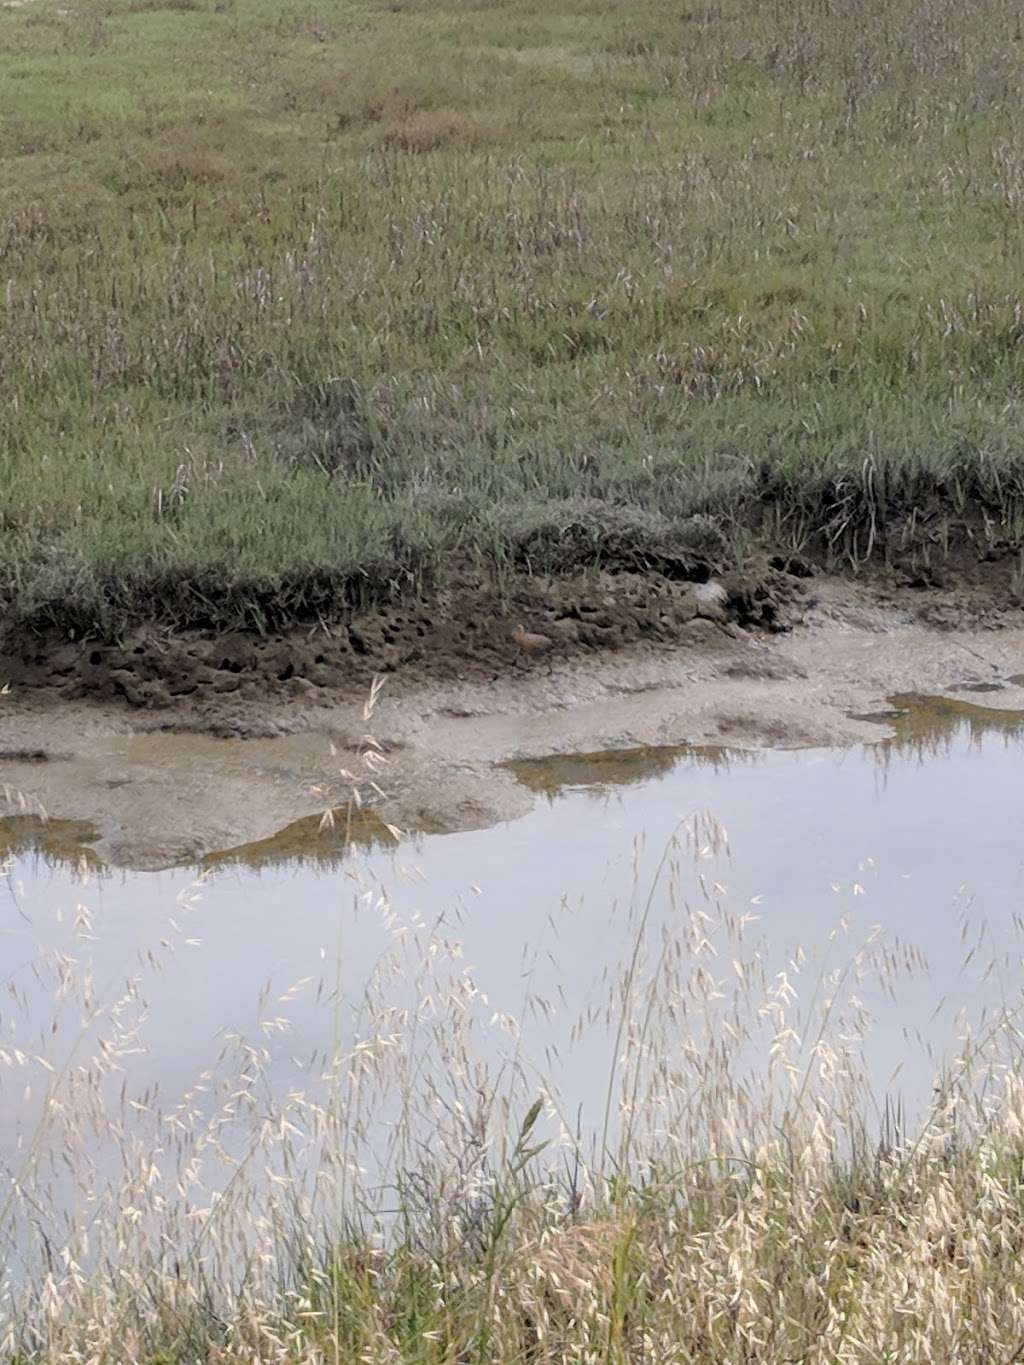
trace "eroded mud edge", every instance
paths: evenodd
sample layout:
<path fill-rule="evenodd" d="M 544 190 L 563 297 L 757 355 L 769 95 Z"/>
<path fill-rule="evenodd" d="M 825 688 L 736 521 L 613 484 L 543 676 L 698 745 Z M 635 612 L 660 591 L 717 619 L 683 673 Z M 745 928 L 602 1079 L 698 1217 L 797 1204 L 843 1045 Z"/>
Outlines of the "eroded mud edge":
<path fill-rule="evenodd" d="M 948 588 L 805 575 L 803 565 L 729 579 L 726 615 L 694 607 L 691 584 L 588 575 L 572 601 L 567 582 L 534 584 L 532 597 L 470 621 L 453 604 L 435 621 L 383 618 L 352 625 L 363 633 L 364 655 L 348 639 L 336 649 L 355 650 L 356 666 L 331 657 L 328 632 L 306 633 L 307 665 L 299 672 L 292 640 L 168 640 L 141 636 L 87 666 L 107 675 L 103 687 L 82 687 L 78 667 L 56 653 L 7 661 L 11 687 L 0 720 L 0 777 L 7 811 L 33 811 L 94 826 L 98 856 L 114 866 L 151 867 L 194 861 L 206 853 L 265 838 L 299 818 L 348 801 L 354 787 L 382 818 L 415 833 L 477 828 L 524 813 L 536 798 L 501 764 L 508 759 L 641 745 L 700 743 L 786 747 L 870 741 L 884 733 L 876 723 L 850 717 L 879 710 L 894 691 L 950 692 L 986 686 L 985 705 L 1024 708 L 1024 616 L 1005 578 L 996 573 Z M 507 633 L 513 613 L 556 637 L 553 665 L 516 668 Z M 169 682 L 185 650 L 195 686 L 176 693 Z M 362 714 L 373 676 L 386 680 L 372 716 Z M 129 686 L 158 686 L 167 693 L 131 698 Z M 453 641 L 460 630 L 477 642 L 460 654 Z"/>
<path fill-rule="evenodd" d="M 731 572 L 709 587 L 709 569 L 695 579 L 663 571 L 589 571 L 552 577 L 517 576 L 500 585 L 470 574 L 434 597 L 382 606 L 337 621 L 312 620 L 278 632 L 166 631 L 154 625 L 135 630 L 116 642 L 71 639 L 56 632 L 11 634 L 0 663 L 7 678 L 19 688 L 47 692 L 63 700 L 112 700 L 163 713 L 170 724 L 180 715 L 208 730 L 237 734 L 241 702 L 300 699 L 314 701 L 361 694 L 377 675 L 400 680 L 402 686 L 451 681 L 490 683 L 518 663 L 512 630 L 519 624 L 553 642 L 547 662 L 596 657 L 641 643 L 672 644 L 696 618 L 766 630 L 785 629 L 801 618 L 813 596 L 806 591 L 812 567 L 800 559 L 778 560 Z M 255 721 L 242 722 L 251 736 Z"/>

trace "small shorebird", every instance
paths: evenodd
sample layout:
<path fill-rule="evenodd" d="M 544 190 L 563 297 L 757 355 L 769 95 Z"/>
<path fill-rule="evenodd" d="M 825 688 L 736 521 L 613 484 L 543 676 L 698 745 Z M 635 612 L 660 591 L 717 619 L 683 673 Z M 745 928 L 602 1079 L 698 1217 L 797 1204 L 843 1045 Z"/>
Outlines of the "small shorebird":
<path fill-rule="evenodd" d="M 537 633 L 527 632 L 522 624 L 518 624 L 512 632 L 512 637 L 516 645 L 516 661 L 521 653 L 530 660 L 546 655 L 553 648 L 554 642 L 549 636 Z M 551 670 L 551 659 L 548 663 L 549 671 Z"/>

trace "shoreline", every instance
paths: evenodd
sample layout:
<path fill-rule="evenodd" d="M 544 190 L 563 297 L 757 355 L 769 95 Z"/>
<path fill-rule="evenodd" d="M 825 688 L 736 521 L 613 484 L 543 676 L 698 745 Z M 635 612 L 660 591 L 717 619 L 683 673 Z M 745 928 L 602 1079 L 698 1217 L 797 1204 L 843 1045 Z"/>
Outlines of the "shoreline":
<path fill-rule="evenodd" d="M 662 746 L 714 745 L 726 748 L 824 747 L 882 740 L 893 733 L 884 722 L 889 697 L 902 693 L 943 694 L 986 709 L 1024 710 L 1024 616 L 1015 608 L 994 615 L 992 604 L 949 591 L 897 598 L 847 578 L 816 578 L 798 599 L 799 623 L 773 634 L 698 617 L 679 628 L 673 642 L 638 643 L 607 652 L 568 652 L 546 667 L 485 669 L 478 658 L 460 676 L 437 680 L 399 670 L 383 682 L 372 717 L 364 717 L 369 685 L 342 689 L 283 686 L 261 695 L 258 684 L 153 708 L 131 707 L 122 700 L 64 699 L 56 690 L 12 685 L 0 724 L 0 780 L 7 791 L 6 811 L 85 823 L 96 830 L 95 853 L 108 866 L 142 869 L 201 863 L 205 856 L 273 838 L 302 819 L 348 803 L 355 788 L 374 817 L 413 835 L 482 828 L 526 813 L 536 797 L 507 764 L 516 760 Z"/>

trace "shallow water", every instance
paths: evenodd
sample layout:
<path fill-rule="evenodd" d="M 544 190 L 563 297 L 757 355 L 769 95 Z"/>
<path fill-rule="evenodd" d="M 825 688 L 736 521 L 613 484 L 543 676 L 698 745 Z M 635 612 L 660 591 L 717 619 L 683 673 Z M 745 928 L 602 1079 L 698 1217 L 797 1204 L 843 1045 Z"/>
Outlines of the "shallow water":
<path fill-rule="evenodd" d="M 948 698 L 898 697 L 882 717 L 895 736 L 853 749 L 764 752 L 677 748 L 573 756 L 511 765 L 540 799 L 527 817 L 492 829 L 400 844 L 369 814 L 348 830 L 310 817 L 271 839 L 208 858 L 201 870 L 133 874 L 103 871 L 89 852 L 87 827 L 21 818 L 2 827 L 10 864 L 0 898 L 3 974 L 0 1161 L 13 1172 L 35 1146 L 45 1087 L 110 1048 L 115 1058 L 102 1082 L 105 1105 L 199 1105 L 193 1085 L 204 1073 L 210 1090 L 226 1059 L 248 1045 L 260 1051 L 260 1082 L 269 1096 L 308 1084 L 332 1051 L 357 1045 L 432 993 L 470 1019 L 485 1063 L 521 1069 L 526 1085 L 560 1091 L 564 1112 L 597 1129 L 614 1054 L 616 973 L 643 932 L 653 961 L 675 939 L 692 944 L 694 923 L 707 923 L 707 960 L 714 976 L 735 982 L 734 960 L 756 964 L 751 989 L 764 995 L 783 971 L 797 990 L 791 1020 L 805 1041 L 814 1034 L 823 988 L 844 996 L 835 1016 L 864 1058 L 877 1113 L 894 1095 L 913 1108 L 926 1101 L 933 1072 L 968 1022 L 974 1026 L 1022 993 L 1024 715 Z M 728 833 L 728 849 L 706 822 L 687 840 L 680 833 L 695 812 L 710 812 Z M 755 1046 L 743 1064 L 763 1066 Z M 871 942 L 848 977 L 840 973 Z"/>

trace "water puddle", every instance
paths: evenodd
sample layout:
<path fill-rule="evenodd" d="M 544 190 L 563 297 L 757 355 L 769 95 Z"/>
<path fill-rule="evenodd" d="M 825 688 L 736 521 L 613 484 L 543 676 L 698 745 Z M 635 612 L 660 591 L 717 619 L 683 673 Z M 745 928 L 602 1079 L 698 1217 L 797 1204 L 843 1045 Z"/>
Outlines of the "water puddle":
<path fill-rule="evenodd" d="M 530 790 L 551 800 L 567 791 L 595 788 L 604 791 L 641 783 L 666 776 L 684 760 L 698 766 L 716 768 L 757 761 L 761 751 L 735 749 L 712 745 L 677 745 L 673 746 L 650 746 L 512 761 L 505 765 Z"/>
<path fill-rule="evenodd" d="M 44 818 L 35 813 L 16 815 L 0 821 L 0 860 L 35 860 L 53 868 L 64 868 L 76 873 L 85 870 L 101 872 L 105 864 L 91 847 L 99 838 L 98 831 L 87 822 Z"/>
<path fill-rule="evenodd" d="M 0 825 L 7 870 L 0 897 L 4 1003 L 0 1011 L 0 1171 L 66 1149 L 65 1116 L 86 1104 L 92 1133 L 102 1133 L 109 1111 L 205 1115 L 238 1061 L 269 1096 L 309 1095 L 340 1053 L 381 1066 L 375 1119 L 391 1113 L 380 1077 L 403 1057 L 420 1078 L 447 1068 L 481 1086 L 466 1037 L 484 1062 L 552 1095 L 578 1124 L 599 1127 L 617 1035 L 615 1000 L 643 966 L 668 1040 L 676 1024 L 707 1030 L 716 1009 L 731 1036 L 751 1027 L 737 1057 L 753 1076 L 764 1070 L 766 1053 L 753 1035 L 783 1007 L 801 1066 L 813 1055 L 822 1005 L 871 1080 L 867 1106 L 879 1114 L 894 1095 L 910 1107 L 927 1102 L 934 1072 L 957 1038 L 1020 997 L 1024 922 L 1024 715 L 955 698 L 906 696 L 877 717 L 893 734 L 853 749 L 750 752 L 680 746 L 515 762 L 516 777 L 544 798 L 525 818 L 489 829 L 400 843 L 371 811 L 302 819 L 266 840 L 222 851 L 195 868 L 157 873 L 116 873 L 99 867 L 88 826 L 23 816 Z M 58 1084 L 72 1086 L 55 1118 L 39 1121 Z"/>
<path fill-rule="evenodd" d="M 293 822 L 270 837 L 207 854 L 200 860 L 200 867 L 205 870 L 233 867 L 255 872 L 284 864 L 316 870 L 328 870 L 336 866 L 357 849 L 388 849 L 400 842 L 399 832 L 392 829 L 370 809 L 337 808 L 324 815 L 312 815 Z"/>
<path fill-rule="evenodd" d="M 991 734 L 1017 740 L 1024 736 L 1024 712 L 986 706 L 947 696 L 926 696 L 914 693 L 893 695 L 890 710 L 861 719 L 876 720 L 892 727 L 894 734 L 876 746 L 885 754 L 925 756 L 939 752 L 964 737 L 970 742 L 979 742 Z M 987 684 L 964 685 L 957 690 L 986 691 L 1003 689 Z"/>

